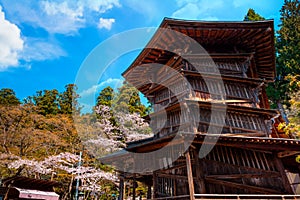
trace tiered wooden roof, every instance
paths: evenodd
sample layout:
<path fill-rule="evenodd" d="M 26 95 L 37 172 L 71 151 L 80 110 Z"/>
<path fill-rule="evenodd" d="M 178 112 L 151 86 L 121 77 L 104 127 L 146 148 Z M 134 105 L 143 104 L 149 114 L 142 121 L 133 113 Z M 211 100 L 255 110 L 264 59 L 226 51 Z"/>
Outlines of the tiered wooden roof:
<path fill-rule="evenodd" d="M 167 31 L 163 31 L 163 29 L 170 29 L 179 32 L 188 36 L 195 40 L 207 51 L 209 55 L 217 57 L 223 56 L 230 57 L 231 52 L 233 57 L 244 57 L 253 54 L 258 78 L 263 79 L 266 81 L 273 81 L 275 76 L 275 61 L 273 20 L 260 21 L 228 22 L 214 22 L 200 21 L 180 20 L 165 18 L 161 24 L 158 30 L 151 39 L 148 44 L 130 66 L 123 74 L 127 81 L 139 87 L 142 92 L 150 88 L 150 83 L 146 87 L 142 84 L 141 80 L 150 79 L 149 74 L 157 70 L 153 63 L 166 64 L 175 53 L 173 52 L 166 51 L 166 49 L 176 49 L 177 45 L 179 49 L 187 45 L 180 41 Z M 145 67 L 135 71 L 134 68 L 144 64 L 152 64 L 149 68 Z M 235 52 L 237 48 L 241 52 Z M 226 51 L 222 49 L 226 47 Z M 226 55 L 223 54 L 227 51 Z"/>
<path fill-rule="evenodd" d="M 53 181 L 46 180 L 40 179 L 36 179 L 27 177 L 19 176 L 14 176 L 16 177 L 11 177 L 4 180 L 2 184 L 7 187 L 11 184 L 12 184 L 12 186 L 24 189 L 31 189 L 45 191 L 53 191 L 53 187 L 61 186 L 60 185 L 60 183 Z"/>
<path fill-rule="evenodd" d="M 275 110 L 270 110 L 264 84 L 273 81 L 275 73 L 274 33 L 272 20 L 249 22 L 213 22 L 180 20 L 165 18 L 148 44 L 123 74 L 126 80 L 133 85 L 146 96 L 153 105 L 154 112 L 148 116 L 154 137 L 129 143 L 126 149 L 105 157 L 102 161 L 113 164 L 122 163 L 121 180 L 128 179 L 139 180 L 148 185 L 148 199 L 150 198 L 151 186 L 153 186 L 153 198 L 162 197 L 186 199 L 194 200 L 197 193 L 202 194 L 294 194 L 298 183 L 292 180 L 288 180 L 286 173 L 291 173 L 296 176 L 299 172 L 299 166 L 294 157 L 300 153 L 299 140 L 273 137 L 280 137 L 274 127 L 280 118 L 279 112 Z M 202 152 L 202 148 L 210 152 L 206 155 Z M 128 152 L 141 153 L 140 157 Z M 136 171 L 132 173 L 125 172 L 132 169 Z M 150 163 L 142 162 L 147 160 L 154 161 Z M 122 186 L 119 191 L 124 191 Z M 159 152 L 163 149 L 164 153 Z"/>

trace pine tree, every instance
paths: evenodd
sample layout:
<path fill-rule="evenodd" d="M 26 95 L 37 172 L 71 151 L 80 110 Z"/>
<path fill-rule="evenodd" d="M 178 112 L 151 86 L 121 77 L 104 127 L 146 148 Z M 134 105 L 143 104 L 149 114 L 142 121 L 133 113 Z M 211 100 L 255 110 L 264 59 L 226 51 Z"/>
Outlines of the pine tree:
<path fill-rule="evenodd" d="M 110 107 L 112 106 L 112 102 L 114 97 L 114 90 L 109 86 L 105 88 L 100 92 L 98 98 L 97 96 L 96 106 L 102 105 Z"/>
<path fill-rule="evenodd" d="M 300 20 L 300 4 L 298 0 L 285 0 L 282 9 L 280 10 L 281 16 L 280 20 L 281 20 L 280 28 L 276 40 L 276 70 L 277 74 L 275 82 L 269 85 L 267 89 L 267 93 L 272 104 L 274 108 L 277 107 L 282 110 L 284 106 L 282 105 L 290 106 L 290 101 L 291 95 L 299 90 L 300 82 Z"/>
<path fill-rule="evenodd" d="M 254 11 L 254 9 L 250 8 L 247 13 L 245 17 L 244 16 L 244 21 L 258 21 L 265 20 L 265 18 L 261 16 Z"/>
<path fill-rule="evenodd" d="M 278 66 L 278 75 L 286 79 L 290 83 L 288 87 L 289 92 L 293 92 L 298 87 L 296 83 L 300 81 L 300 4 L 299 0 L 285 0 L 282 9 L 280 10 L 281 16 L 280 21 L 281 19 L 280 30 L 278 31 L 277 44 L 277 48 L 278 58 L 277 62 Z"/>
<path fill-rule="evenodd" d="M 145 116 L 148 112 L 148 108 L 144 105 L 141 102 L 140 95 L 139 97 L 139 92 L 136 88 L 132 86 L 128 83 L 124 82 L 124 83 L 119 89 L 118 87 L 118 92 L 116 95 L 116 97 L 113 105 L 114 111 L 119 112 L 132 113 L 130 114 L 137 113 L 141 115 L 141 116 Z"/>
<path fill-rule="evenodd" d="M 58 101 L 59 93 L 56 89 L 51 90 L 37 91 L 36 95 L 32 97 L 33 101 L 37 108 L 39 114 L 41 114 L 45 116 L 51 114 L 57 114 L 59 111 Z"/>
<path fill-rule="evenodd" d="M 65 86 L 65 90 L 63 93 L 59 94 L 59 101 L 58 99 L 60 109 L 60 113 L 65 114 L 70 114 L 68 115 L 74 114 L 78 114 L 80 113 L 80 109 L 78 101 L 79 95 L 76 93 L 77 87 L 75 84 L 69 84 Z"/>

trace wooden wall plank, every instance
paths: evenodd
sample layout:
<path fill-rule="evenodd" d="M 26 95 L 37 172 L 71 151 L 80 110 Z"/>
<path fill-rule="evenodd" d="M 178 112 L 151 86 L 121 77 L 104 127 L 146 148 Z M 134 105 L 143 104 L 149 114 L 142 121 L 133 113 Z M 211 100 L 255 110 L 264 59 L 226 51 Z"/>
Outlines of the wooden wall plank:
<path fill-rule="evenodd" d="M 276 190 L 272 189 L 259 187 L 247 185 L 245 185 L 238 183 L 231 182 L 229 181 L 217 180 L 213 178 L 206 177 L 205 180 L 210 183 L 220 185 L 226 185 L 228 187 L 232 187 L 236 188 L 245 189 L 251 191 L 253 193 L 270 194 L 280 194 L 280 192 Z"/>

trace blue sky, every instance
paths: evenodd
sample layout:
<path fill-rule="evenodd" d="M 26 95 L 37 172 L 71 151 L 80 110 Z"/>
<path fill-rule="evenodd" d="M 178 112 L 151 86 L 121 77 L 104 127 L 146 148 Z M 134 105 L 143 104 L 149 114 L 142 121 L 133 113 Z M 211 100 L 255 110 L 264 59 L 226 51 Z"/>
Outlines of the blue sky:
<path fill-rule="evenodd" d="M 99 48 L 104 42 L 125 31 L 142 28 L 159 26 L 164 17 L 171 17 L 185 19 L 191 19 L 221 21 L 236 21 L 243 20 L 244 16 L 249 8 L 253 8 L 256 12 L 268 19 L 274 19 L 276 29 L 279 22 L 279 12 L 284 0 L 160 0 L 42 0 L 0 0 L 0 88 L 12 88 L 16 93 L 18 98 L 22 99 L 40 90 L 55 88 L 62 92 L 66 84 L 75 82 L 84 62 L 94 49 L 98 46 L 98 56 L 92 60 L 92 67 L 87 78 L 95 76 L 89 87 L 79 92 L 83 96 L 101 89 L 108 85 L 115 86 L 119 81 L 122 73 L 131 63 L 139 51 L 135 49 L 114 60 L 107 66 L 102 65 L 107 56 L 105 51 L 117 51 L 118 44 L 123 45 L 131 41 L 120 41 L 112 46 L 109 50 L 105 49 L 99 53 Z M 153 31 L 150 31 L 139 45 L 146 44 Z M 106 68 L 99 78 L 99 73 L 92 73 L 99 68 Z"/>

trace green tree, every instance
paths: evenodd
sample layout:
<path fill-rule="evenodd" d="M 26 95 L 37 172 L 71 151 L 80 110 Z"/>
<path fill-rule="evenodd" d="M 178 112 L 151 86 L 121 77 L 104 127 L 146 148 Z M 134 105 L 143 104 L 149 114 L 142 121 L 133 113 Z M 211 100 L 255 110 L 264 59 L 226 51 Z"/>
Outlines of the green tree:
<path fill-rule="evenodd" d="M 300 93 L 300 4 L 299 0 L 285 0 L 280 12 L 281 16 L 280 20 L 281 20 L 280 28 L 276 40 L 276 68 L 277 74 L 275 82 L 268 86 L 267 91 L 270 100 L 274 107 L 278 107 L 284 117 L 286 122 L 281 124 L 282 129 L 286 132 L 287 135 L 299 137 L 300 135 L 300 115 L 299 111 L 300 99 L 299 97 Z M 284 108 L 288 115 L 286 116 L 284 112 Z"/>
<path fill-rule="evenodd" d="M 280 10 L 281 16 L 280 21 L 281 19 L 280 30 L 278 31 L 277 44 L 277 49 L 278 57 L 277 62 L 278 66 L 277 73 L 282 77 L 287 80 L 290 84 L 288 86 L 289 92 L 294 92 L 295 89 L 299 89 L 297 82 L 300 81 L 300 4 L 299 0 L 285 0 L 282 9 Z"/>
<path fill-rule="evenodd" d="M 276 107 L 283 111 L 285 107 L 289 108 L 291 104 L 290 103 L 291 95 L 299 90 L 300 82 L 300 19 L 300 4 L 298 0 L 285 0 L 281 10 L 280 9 L 281 19 L 280 17 L 281 22 L 280 27 L 276 41 L 276 70 L 277 74 L 275 82 L 270 84 L 267 89 L 267 93 L 271 102 L 272 108 Z"/>
<path fill-rule="evenodd" d="M 140 114 L 141 116 L 145 116 L 148 112 L 149 109 L 144 105 L 141 102 L 140 95 L 139 97 L 139 92 L 136 88 L 132 86 L 128 83 L 124 82 L 124 83 L 119 89 L 118 87 L 118 92 L 116 95 L 116 96 L 113 107 L 115 111 L 119 112 L 123 112 L 136 113 Z"/>
<path fill-rule="evenodd" d="M 103 105 L 110 107 L 112 106 L 112 102 L 114 98 L 114 90 L 109 86 L 105 88 L 100 92 L 98 98 L 97 96 L 96 106 Z"/>
<path fill-rule="evenodd" d="M 80 113 L 80 109 L 78 101 L 79 95 L 76 93 L 77 87 L 75 84 L 69 84 L 65 86 L 65 90 L 63 93 L 59 94 L 59 99 L 58 99 L 60 111 L 59 112 L 63 114 L 68 114 L 70 115 L 74 113 L 74 114 L 78 114 Z"/>
<path fill-rule="evenodd" d="M 4 88 L 0 90 L 0 105 L 19 105 L 20 103 L 19 99 L 16 96 L 15 92 L 11 89 L 7 88 Z"/>
<path fill-rule="evenodd" d="M 37 91 L 36 95 L 32 97 L 34 103 L 37 107 L 38 113 L 43 115 L 45 116 L 51 114 L 57 114 L 59 111 L 59 105 L 58 101 L 59 93 L 56 89 L 53 89 L 51 90 Z"/>
<path fill-rule="evenodd" d="M 245 17 L 244 16 L 244 21 L 258 21 L 265 20 L 265 18 L 261 16 L 254 11 L 254 9 L 250 8 L 247 13 Z"/>

